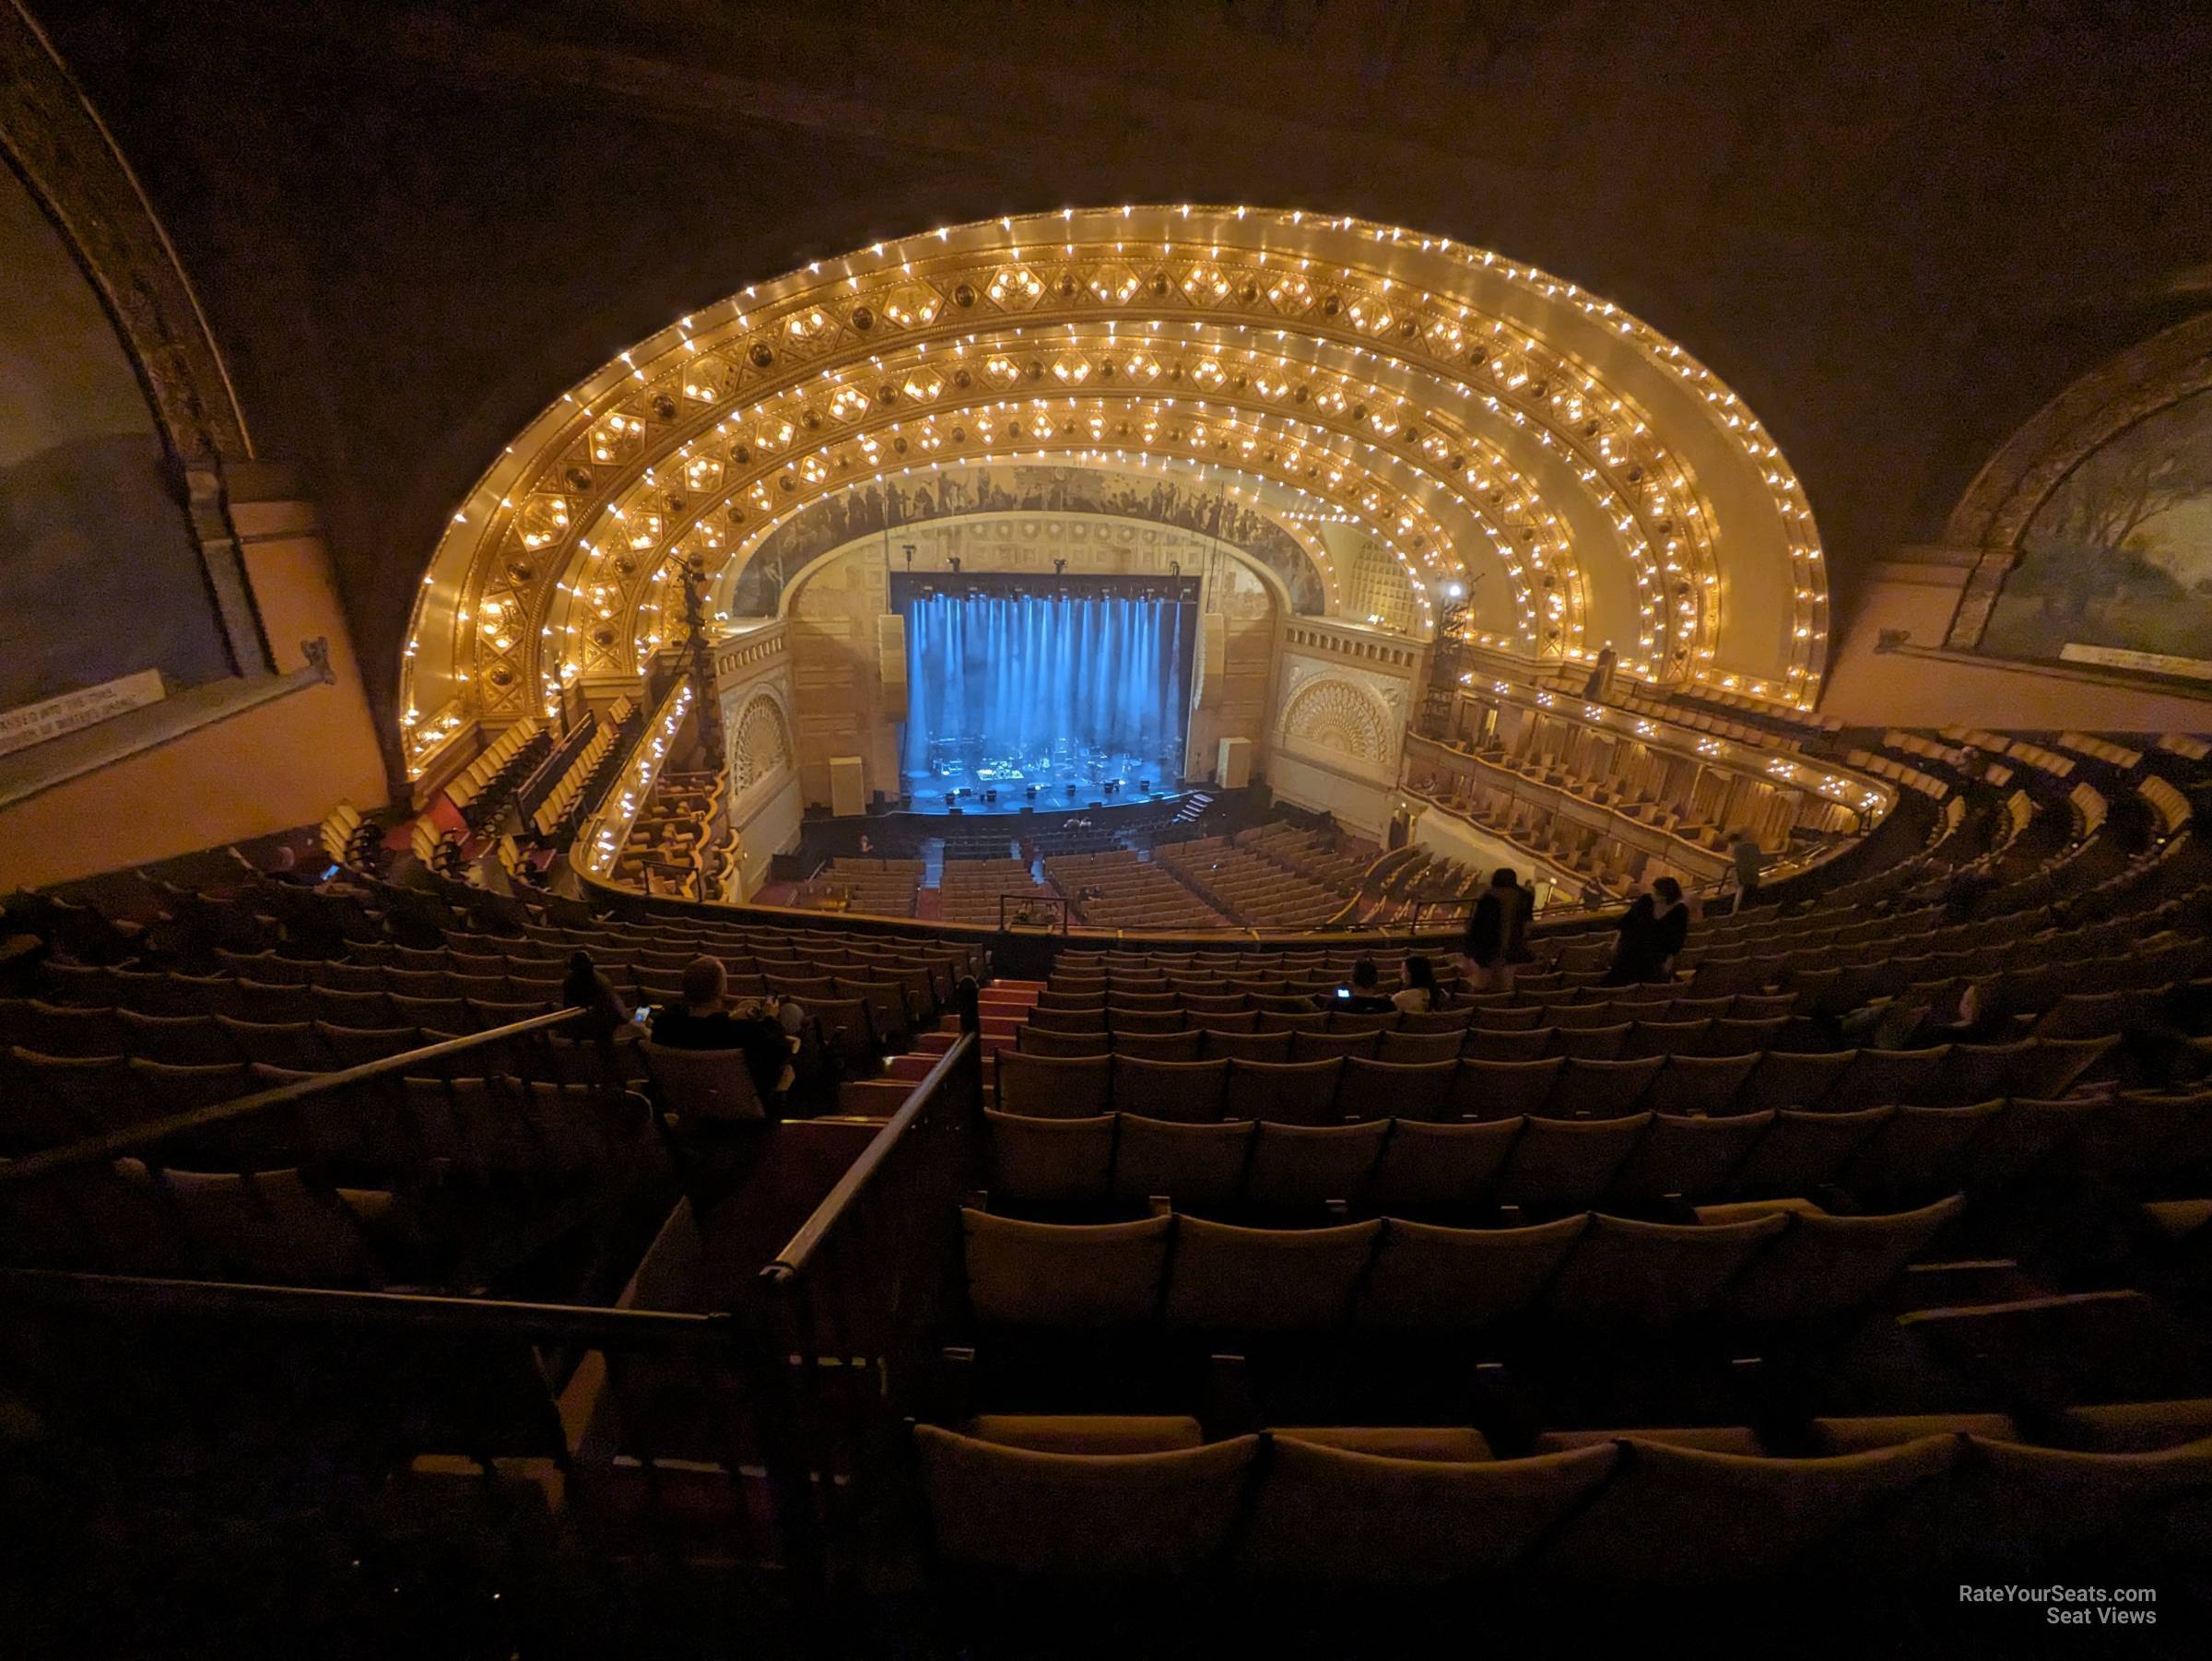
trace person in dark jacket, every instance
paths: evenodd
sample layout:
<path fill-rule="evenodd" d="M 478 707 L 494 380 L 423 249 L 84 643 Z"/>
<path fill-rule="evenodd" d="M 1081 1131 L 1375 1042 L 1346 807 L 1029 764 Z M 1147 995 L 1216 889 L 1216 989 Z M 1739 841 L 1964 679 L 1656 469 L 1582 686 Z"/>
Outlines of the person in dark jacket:
<path fill-rule="evenodd" d="M 1378 967 L 1371 956 L 1362 956 L 1354 966 L 1348 985 L 1316 995 L 1316 1003 L 1324 1008 L 1350 1013 L 1391 1013 L 1398 1007 L 1381 991 Z"/>
<path fill-rule="evenodd" d="M 1614 962 L 1602 984 L 1618 985 L 1668 981 L 1672 976 L 1674 960 L 1686 943 L 1689 917 L 1679 883 L 1674 878 L 1663 877 L 1654 881 L 1649 893 L 1637 895 L 1617 926 L 1619 937 Z"/>
<path fill-rule="evenodd" d="M 564 1007 L 585 1010 L 587 1018 L 582 1026 L 591 1039 L 610 1040 L 622 1033 L 632 1020 L 632 1014 L 606 975 L 597 970 L 589 951 L 579 949 L 571 956 L 561 992 Z"/>
<path fill-rule="evenodd" d="M 1517 965 L 1529 960 L 1525 933 L 1534 910 L 1534 894 L 1518 883 L 1516 873 L 1510 867 L 1499 867 L 1493 874 L 1489 887 L 1478 900 L 1470 919 L 1463 944 L 1463 955 L 1470 984 L 1477 991 L 1498 990 L 1512 991 Z"/>
<path fill-rule="evenodd" d="M 742 1051 L 763 1103 L 771 1101 L 787 1084 L 793 1047 L 788 1040 L 803 1023 L 803 1012 L 797 1004 L 774 998 L 750 1008 L 734 1012 L 726 1007 L 727 977 L 723 964 L 716 959 L 702 956 L 688 966 L 683 974 L 683 1007 L 665 1008 L 653 1017 L 652 1042 L 667 1048 Z"/>

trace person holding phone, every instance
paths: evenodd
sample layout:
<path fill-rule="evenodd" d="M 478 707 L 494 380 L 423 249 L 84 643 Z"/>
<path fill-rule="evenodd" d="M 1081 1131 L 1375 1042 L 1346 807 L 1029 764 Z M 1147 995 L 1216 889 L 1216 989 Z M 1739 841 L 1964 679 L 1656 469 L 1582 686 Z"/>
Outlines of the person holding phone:
<path fill-rule="evenodd" d="M 727 1007 L 727 972 L 719 959 L 701 956 L 687 967 L 683 974 L 683 1005 L 658 1010 L 652 1022 L 652 1042 L 667 1048 L 742 1051 L 764 1103 L 788 1086 L 794 1039 L 804 1022 L 804 1011 L 796 1003 L 778 997 L 750 1001 L 735 1009 Z"/>
<path fill-rule="evenodd" d="M 1397 1007 L 1381 992 L 1378 968 L 1371 956 L 1362 956 L 1355 964 L 1348 984 L 1319 995 L 1316 1000 L 1323 1007 L 1348 1013 L 1391 1013 Z"/>

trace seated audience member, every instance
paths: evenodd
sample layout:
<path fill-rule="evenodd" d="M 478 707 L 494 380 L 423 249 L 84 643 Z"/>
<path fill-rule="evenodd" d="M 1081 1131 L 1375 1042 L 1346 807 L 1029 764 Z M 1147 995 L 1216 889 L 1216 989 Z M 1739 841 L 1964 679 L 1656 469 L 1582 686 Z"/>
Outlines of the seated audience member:
<path fill-rule="evenodd" d="M 2212 1032 L 2212 986 L 2192 981 L 2169 987 L 2124 1024 L 2119 1048 L 2122 1081 L 2126 1088 L 2154 1090 L 2186 1090 L 2199 1085 L 2212 1071 L 2212 1054 L 2200 1042 Z"/>
<path fill-rule="evenodd" d="M 1664 876 L 1654 881 L 1649 893 L 1637 895 L 1617 926 L 1619 937 L 1614 964 L 1604 979 L 1604 984 L 1616 985 L 1665 982 L 1672 979 L 1674 960 L 1687 941 L 1688 914 L 1678 880 Z"/>
<path fill-rule="evenodd" d="M 268 864 L 261 867 L 261 875 L 266 879 L 290 886 L 315 887 L 317 882 L 313 873 L 301 869 L 297 851 L 288 844 L 280 844 L 275 849 Z"/>
<path fill-rule="evenodd" d="M 632 1030 L 632 1013 L 606 975 L 597 970 L 589 951 L 579 949 L 571 955 L 562 987 L 563 1007 L 586 1010 L 585 1030 L 593 1039 L 612 1040 Z"/>
<path fill-rule="evenodd" d="M 1928 1013 L 1906 1047 L 1921 1047 L 1947 1043 L 1994 1043 L 2002 1042 L 2012 1034 L 2012 1013 L 1996 979 L 1969 981 L 1960 991 L 1956 1002 L 1947 1013 L 1939 1004 Z"/>
<path fill-rule="evenodd" d="M 727 975 L 717 959 L 702 956 L 688 966 L 683 974 L 683 1005 L 662 1009 L 653 1016 L 651 1034 L 653 1043 L 671 1048 L 742 1051 L 764 1103 L 789 1084 L 794 1039 L 805 1018 L 798 1004 L 785 999 L 749 1000 L 734 1009 L 727 1006 Z"/>
<path fill-rule="evenodd" d="M 1379 969 L 1371 956 L 1363 956 L 1355 963 L 1348 988 L 1341 987 L 1316 995 L 1316 1003 L 1324 1008 L 1352 1013 L 1391 1013 L 1399 1006 L 1380 992 Z"/>
<path fill-rule="evenodd" d="M 1404 960 L 1401 972 L 1401 987 L 1392 997 L 1391 1002 L 1400 1012 L 1428 1013 L 1443 1007 L 1448 1001 L 1448 996 L 1437 983 L 1432 963 L 1424 954 L 1410 954 Z"/>

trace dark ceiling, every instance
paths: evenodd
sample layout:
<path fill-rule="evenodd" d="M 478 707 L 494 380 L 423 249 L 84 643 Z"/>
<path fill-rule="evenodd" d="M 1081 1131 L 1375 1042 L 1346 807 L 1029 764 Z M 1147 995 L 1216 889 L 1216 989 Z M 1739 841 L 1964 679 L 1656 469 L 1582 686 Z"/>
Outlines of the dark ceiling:
<path fill-rule="evenodd" d="M 31 0 L 146 185 L 203 298 L 263 452 L 301 461 L 324 504 L 373 692 L 387 713 L 412 590 L 448 512 L 505 441 L 577 377 L 684 312 L 810 259 L 939 223 L 1082 202 L 1230 200 L 1348 212 L 1448 234 L 1546 267 L 1627 306 L 1700 356 L 1759 413 L 1799 471 L 1828 542 L 1847 619 L 1853 574 L 1891 544 L 1933 536 L 1983 458 L 2046 398 L 2104 355 L 2212 302 L 2212 8 L 2142 3 L 1605 5 L 1592 0 L 881 0 L 867 7 L 686 1 Z"/>

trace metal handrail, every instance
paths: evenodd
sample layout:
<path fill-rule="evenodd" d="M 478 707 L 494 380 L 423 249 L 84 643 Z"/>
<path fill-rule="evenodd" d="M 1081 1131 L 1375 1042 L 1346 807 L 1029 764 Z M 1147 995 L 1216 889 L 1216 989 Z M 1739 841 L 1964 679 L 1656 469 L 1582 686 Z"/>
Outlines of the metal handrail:
<path fill-rule="evenodd" d="M 912 1125 L 932 1103 L 948 1078 L 982 1043 L 978 1034 L 967 1031 L 947 1049 L 826 1196 L 762 1271 L 763 1278 L 782 1281 L 801 1273 L 845 1213 L 854 1206 Z"/>
<path fill-rule="evenodd" d="M 294 1082 L 35 1153 L 0 1165 L 0 1190 L 25 1184 L 58 1170 L 104 1161 L 135 1149 L 165 1141 L 179 1134 L 253 1117 L 268 1111 L 377 1078 L 418 1069 L 424 1063 L 526 1034 L 551 1030 L 584 1019 L 586 1010 L 566 1008 L 472 1034 L 460 1036 L 361 1065 Z"/>
<path fill-rule="evenodd" d="M 708 1337 L 726 1331 L 726 1317 L 715 1313 L 539 1302 L 434 1294 L 0 1267 L 0 1298 L 78 1309 L 88 1303 L 174 1314 L 188 1311 L 268 1315 L 314 1321 L 335 1318 L 362 1326 L 483 1328 L 493 1324 L 507 1332 L 552 1341 L 629 1345 L 637 1339 Z"/>

